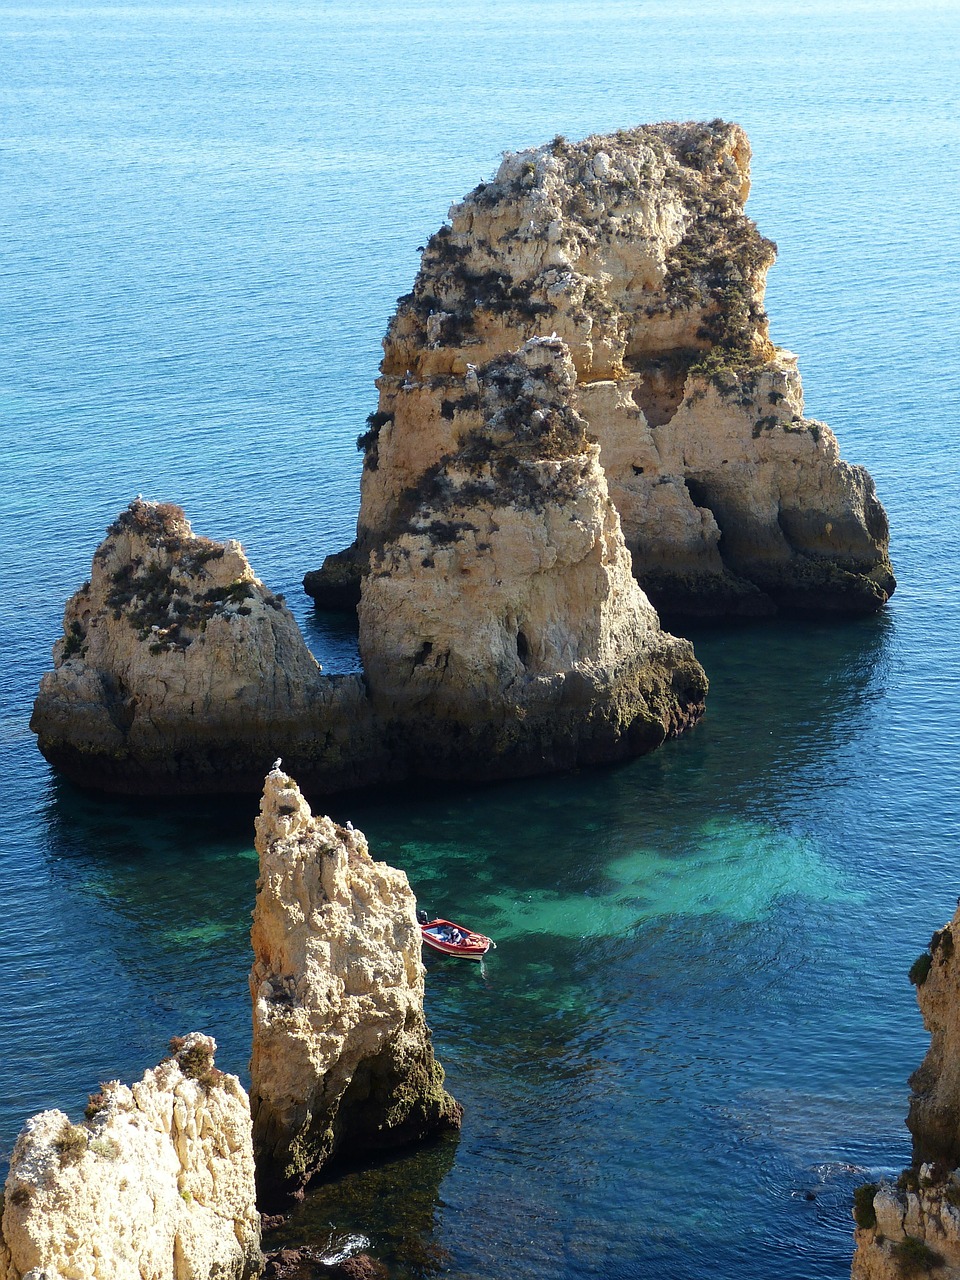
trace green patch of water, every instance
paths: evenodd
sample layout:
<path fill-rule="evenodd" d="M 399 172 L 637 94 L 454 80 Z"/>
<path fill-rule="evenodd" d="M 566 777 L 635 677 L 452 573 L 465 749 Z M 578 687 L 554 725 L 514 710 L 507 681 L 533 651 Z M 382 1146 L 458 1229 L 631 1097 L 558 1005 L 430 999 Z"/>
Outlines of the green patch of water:
<path fill-rule="evenodd" d="M 529 890 L 516 895 L 502 891 L 474 894 L 474 904 L 484 927 L 500 940 L 538 933 L 568 940 L 617 936 L 650 921 L 672 917 L 719 915 L 736 922 L 753 923 L 768 919 L 786 898 L 797 897 L 819 902 L 860 902 L 862 898 L 812 839 L 749 822 L 709 821 L 693 834 L 688 844 L 668 853 L 656 848 L 639 848 L 608 863 L 598 887 L 586 893 L 551 889 Z"/>

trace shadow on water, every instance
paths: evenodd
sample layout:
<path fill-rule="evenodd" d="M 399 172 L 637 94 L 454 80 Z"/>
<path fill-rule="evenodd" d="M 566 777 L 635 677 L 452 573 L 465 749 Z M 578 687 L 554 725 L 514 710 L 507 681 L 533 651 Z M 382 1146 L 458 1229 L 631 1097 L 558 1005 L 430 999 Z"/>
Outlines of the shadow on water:
<path fill-rule="evenodd" d="M 355 612 L 337 612 L 312 608 L 300 617 L 300 627 L 306 643 L 327 674 L 344 674 L 362 671 L 358 646 L 358 622 Z"/>
<path fill-rule="evenodd" d="M 244 1076 L 249 1052 L 249 999 L 245 984 L 250 961 L 249 930 L 258 868 L 252 840 L 256 798 L 151 800 L 98 796 L 54 777 L 42 817 L 47 863 L 60 889 L 70 895 L 75 930 L 64 942 L 64 948 L 111 953 L 111 969 L 122 975 L 126 988 L 115 1011 L 121 1038 L 137 1030 L 125 1054 L 135 1058 L 135 1075 L 156 1062 L 171 1035 L 199 1028 L 217 1036 L 219 1065 Z M 135 1002 L 136 1013 L 121 1006 Z"/>
<path fill-rule="evenodd" d="M 444 1210 L 440 1187 L 455 1163 L 459 1136 L 448 1134 L 421 1147 L 392 1156 L 339 1168 L 333 1178 L 313 1184 L 286 1224 L 264 1236 L 264 1249 L 272 1251 L 287 1245 L 302 1246 L 305 1242 L 320 1253 L 334 1252 L 351 1236 L 356 1241 L 353 1252 L 368 1248 L 389 1267 L 393 1276 L 407 1280 L 418 1280 L 446 1269 L 451 1257 L 435 1237 Z"/>

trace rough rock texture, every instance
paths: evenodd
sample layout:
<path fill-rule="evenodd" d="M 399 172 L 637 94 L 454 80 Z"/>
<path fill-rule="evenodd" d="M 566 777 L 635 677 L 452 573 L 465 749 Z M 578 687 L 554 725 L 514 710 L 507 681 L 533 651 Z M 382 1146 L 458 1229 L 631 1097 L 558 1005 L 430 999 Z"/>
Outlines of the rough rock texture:
<path fill-rule="evenodd" d="M 91 578 L 66 605 L 63 636 L 54 647 L 54 670 L 43 676 L 31 723 L 44 756 L 81 784 L 132 792 L 255 790 L 278 754 L 331 787 L 357 785 L 380 750 L 362 683 L 357 677 L 323 677 L 286 605 L 256 578 L 238 542 L 220 543 L 195 535 L 180 508 L 137 500 L 114 522 L 94 556 Z"/>
<path fill-rule="evenodd" d="M 577 378 L 565 344 L 560 339 L 533 339 L 519 350 L 468 372 L 464 383 L 473 403 L 458 414 L 458 436 L 398 508 L 372 557 L 359 608 L 361 656 L 374 703 L 393 737 L 406 740 L 411 756 L 438 775 L 457 776 L 469 760 L 477 777 L 539 771 L 624 756 L 652 748 L 702 714 L 706 682 L 689 643 L 662 632 L 655 612 L 631 575 L 630 559 L 586 423 L 570 405 Z"/>
<path fill-rule="evenodd" d="M 960 1280 L 960 1030 L 960 906 L 951 921 L 933 935 L 928 950 L 917 959 L 910 974 L 931 1043 L 924 1061 L 910 1079 L 911 1093 L 907 1123 L 913 1138 L 913 1163 L 893 1186 L 865 1187 L 858 1192 L 856 1246 L 852 1275 L 857 1280 L 896 1280 L 928 1272 L 948 1280 Z"/>
<path fill-rule="evenodd" d="M 852 1280 L 904 1280 L 929 1273 L 939 1280 L 958 1280 L 960 1276 L 960 1176 L 947 1174 L 926 1163 L 908 1179 L 901 1178 L 897 1186 L 881 1185 L 873 1192 L 873 1225 L 857 1228 L 855 1234 L 856 1249 L 852 1265 Z"/>
<path fill-rule="evenodd" d="M 475 779 L 544 772 L 648 751 L 702 715 L 706 681 L 688 643 L 666 635 L 632 577 L 617 517 L 584 424 L 568 403 L 576 379 L 561 341 L 534 341 L 516 355 L 487 365 L 464 447 L 425 477 L 383 542 L 362 610 L 360 643 L 368 677 L 322 675 L 285 604 L 256 578 L 239 545 L 196 537 L 180 508 L 137 500 L 115 521 L 94 557 L 91 578 L 68 603 L 52 671 L 43 676 L 31 723 L 43 755 L 79 784 L 135 793 L 253 791 L 277 756 L 323 793 L 418 776 Z"/>
<path fill-rule="evenodd" d="M 917 986 L 917 996 L 925 1027 L 932 1037 L 928 1053 L 910 1080 L 911 1094 L 907 1123 L 913 1139 L 914 1164 L 936 1161 L 954 1168 L 960 1165 L 960 953 L 960 909 L 959 905 L 953 919 L 933 935 L 927 952 L 917 960 L 911 975 Z"/>
<path fill-rule="evenodd" d="M 236 1077 L 218 1072 L 213 1064 L 215 1041 L 195 1032 L 172 1045 L 176 1052 L 131 1087 L 113 1081 L 91 1098 L 86 1123 L 74 1126 L 61 1110 L 46 1111 L 29 1119 L 17 1140 L 4 1190 L 0 1274 L 3 1280 L 240 1280 L 261 1273 L 260 1222 L 255 1203 L 253 1151 L 248 1100 Z"/>
<path fill-rule="evenodd" d="M 253 1012 L 251 1109 L 260 1189 L 268 1201 L 283 1193 L 298 1193 L 314 1174 L 336 1157 L 420 1140 L 438 1129 L 459 1126 L 460 1107 L 443 1089 L 443 1071 L 434 1056 L 423 1012 L 424 975 L 415 900 L 403 873 L 371 859 L 364 835 L 312 813 L 293 779 L 276 768 L 266 778 L 256 836 L 260 867 L 252 935 L 255 959 L 250 977 Z"/>
<path fill-rule="evenodd" d="M 391 537 L 412 490 L 462 448 L 477 406 L 472 370 L 519 348 L 531 336 L 559 335 L 568 348 L 578 377 L 575 404 L 600 442 L 600 458 L 640 583 L 660 610 L 698 616 L 773 612 L 862 613 L 880 608 L 894 588 L 885 515 L 865 470 L 842 462 L 830 428 L 806 418 L 795 358 L 770 343 L 763 301 L 766 273 L 776 253 L 742 211 L 749 189 L 749 143 L 740 127 L 716 121 L 709 124 L 660 124 L 506 155 L 492 183 L 477 186 L 429 241 L 412 293 L 401 299 L 385 339 L 379 405 L 359 443 L 365 452 L 357 543 L 304 580 L 307 591 L 332 608 L 357 595 L 360 580 Z"/>

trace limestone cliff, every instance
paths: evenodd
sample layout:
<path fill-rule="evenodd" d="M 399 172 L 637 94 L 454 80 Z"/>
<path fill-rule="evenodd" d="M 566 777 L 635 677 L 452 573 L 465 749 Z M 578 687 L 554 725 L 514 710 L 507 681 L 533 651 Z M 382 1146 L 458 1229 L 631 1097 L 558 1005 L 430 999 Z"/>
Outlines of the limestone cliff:
<path fill-rule="evenodd" d="M 363 834 L 313 814 L 292 778 L 275 768 L 266 779 L 256 830 L 260 869 L 252 933 L 254 962 L 249 981 L 253 1005 L 253 1039 L 251 1101 L 259 1183 L 265 1199 L 300 1191 L 311 1177 L 336 1157 L 416 1141 L 439 1129 L 459 1126 L 460 1106 L 443 1090 L 443 1071 L 435 1059 L 423 1012 L 424 974 L 415 902 L 404 873 L 372 860 Z"/>
<path fill-rule="evenodd" d="M 571 405 L 577 378 L 566 346 L 560 339 L 535 339 L 465 375 L 466 397 L 446 451 L 393 509 L 364 581 L 359 613 L 361 656 L 374 703 L 394 739 L 405 739 L 409 756 L 439 776 L 456 776 L 470 760 L 476 777 L 532 772 L 615 758 L 651 748 L 702 714 L 706 683 L 689 643 L 662 632 L 655 612 L 631 575 L 630 559 L 586 423 Z"/>
<path fill-rule="evenodd" d="M 137 500 L 115 520 L 94 556 L 91 577 L 66 605 L 63 636 L 54 648 L 54 670 L 43 676 L 31 723 L 43 754 L 78 783 L 129 792 L 256 790 L 271 761 L 279 754 L 331 787 L 355 785 L 369 770 L 369 758 L 379 752 L 361 680 L 354 677 L 323 677 L 285 603 L 256 578 L 238 542 L 218 543 L 194 534 L 180 507 Z"/>
<path fill-rule="evenodd" d="M 928 950 L 917 959 L 909 975 L 917 988 L 917 998 L 931 1042 L 925 1059 L 910 1079 L 911 1093 L 907 1123 L 913 1138 L 913 1165 L 900 1176 L 898 1184 L 860 1187 L 855 1208 L 857 1246 L 852 1273 L 855 1280 L 896 1280 L 930 1271 L 944 1280 L 960 1280 L 960 997 L 960 956 L 955 947 L 960 938 L 960 905 L 952 920 L 933 935 Z"/>
<path fill-rule="evenodd" d="M 256 1208 L 249 1105 L 237 1078 L 218 1072 L 213 1063 L 215 1041 L 195 1032 L 171 1045 L 175 1053 L 131 1087 L 113 1081 L 91 1098 L 85 1122 L 74 1126 L 62 1111 L 51 1110 L 30 1118 L 17 1140 L 4 1190 L 0 1271 L 1 1280 L 157 1280 L 245 1280 L 261 1273 L 260 1218 Z"/>
<path fill-rule="evenodd" d="M 493 181 L 476 187 L 428 242 L 412 293 L 401 298 L 385 339 L 378 408 L 359 442 L 365 453 L 357 542 L 304 581 L 317 600 L 333 607 L 358 596 L 359 580 L 381 556 L 413 491 L 460 449 L 475 426 L 476 396 L 472 371 L 540 336 L 558 335 L 568 347 L 578 377 L 574 405 L 600 443 L 600 458 L 640 584 L 658 608 L 694 616 L 775 612 L 862 613 L 881 607 L 893 589 L 886 518 L 866 471 L 840 461 L 836 439 L 826 425 L 806 418 L 795 357 L 772 346 L 763 304 L 765 277 L 776 251 L 742 210 L 749 190 L 749 143 L 740 127 L 717 121 L 706 124 L 659 124 L 569 144 L 565 139 L 505 157 Z"/>

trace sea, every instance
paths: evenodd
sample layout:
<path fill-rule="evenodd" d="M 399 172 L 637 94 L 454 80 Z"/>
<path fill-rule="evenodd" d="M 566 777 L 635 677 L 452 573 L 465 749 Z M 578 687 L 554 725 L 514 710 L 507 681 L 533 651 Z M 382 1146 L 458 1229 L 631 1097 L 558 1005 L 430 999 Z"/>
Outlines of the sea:
<path fill-rule="evenodd" d="M 27 719 L 69 596 L 85 578 L 106 526 L 136 494 L 182 504 L 200 534 L 240 538 L 260 578 L 286 596 L 325 671 L 358 669 L 354 620 L 313 610 L 300 578 L 353 536 L 360 465 L 354 441 L 373 407 L 381 339 L 396 298 L 412 286 L 421 247 L 455 200 L 494 172 L 502 151 L 665 119 L 734 119 L 747 129 L 755 152 L 749 212 L 780 248 L 766 295 L 774 340 L 799 354 L 809 415 L 831 423 L 846 459 L 868 466 L 889 514 L 898 591 L 881 614 L 855 622 L 794 622 L 688 629 L 711 680 L 707 717 L 696 729 L 642 760 L 560 778 L 353 796 L 317 802 L 367 832 L 375 856 L 405 870 L 422 906 L 487 931 L 499 945 L 483 966 L 428 961 L 426 1010 L 450 1089 L 465 1107 L 460 1136 L 352 1169 L 317 1187 L 273 1240 L 334 1253 L 365 1247 L 399 1280 L 436 1276 L 459 1280 L 839 1280 L 850 1272 L 852 1188 L 896 1173 L 909 1159 L 906 1082 L 929 1043 L 906 972 L 960 895 L 960 304 L 960 5 L 920 1 L 580 0 L 214 0 L 0 3 L 0 1062 L 0 1150 L 6 1162 L 26 1116 L 56 1106 L 76 1118 L 100 1080 L 139 1078 L 175 1036 L 197 1028 L 217 1036 L 220 1065 L 248 1079 L 250 922 L 257 868 L 252 829 L 258 799 L 144 801 L 80 792 L 40 758 Z"/>

